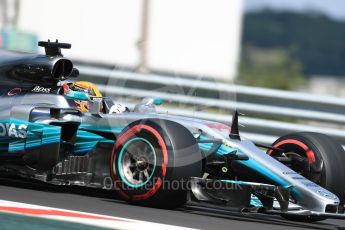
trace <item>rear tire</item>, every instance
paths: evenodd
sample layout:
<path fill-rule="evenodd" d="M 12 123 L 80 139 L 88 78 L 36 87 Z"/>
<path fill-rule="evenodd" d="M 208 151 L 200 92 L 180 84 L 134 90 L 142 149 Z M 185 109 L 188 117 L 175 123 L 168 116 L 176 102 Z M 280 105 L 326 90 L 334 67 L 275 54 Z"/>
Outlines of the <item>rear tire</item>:
<path fill-rule="evenodd" d="M 345 180 L 345 152 L 341 145 L 330 137 L 324 134 L 309 132 L 301 132 L 299 133 L 289 134 L 281 137 L 274 142 L 273 147 L 282 149 L 287 153 L 294 153 L 308 160 L 310 165 L 310 171 L 304 175 L 305 177 L 330 191 L 339 197 L 341 204 L 344 204 Z M 280 153 L 270 150 L 267 153 L 273 156 Z"/>
<path fill-rule="evenodd" d="M 185 204 L 187 191 L 186 185 L 189 177 L 200 177 L 202 169 L 202 155 L 194 137 L 186 128 L 175 122 L 166 120 L 154 119 L 148 119 L 146 120 L 139 120 L 132 123 L 122 132 L 115 144 L 110 163 L 111 174 L 118 192 L 127 202 L 134 204 L 157 207 L 170 208 L 178 207 Z"/>

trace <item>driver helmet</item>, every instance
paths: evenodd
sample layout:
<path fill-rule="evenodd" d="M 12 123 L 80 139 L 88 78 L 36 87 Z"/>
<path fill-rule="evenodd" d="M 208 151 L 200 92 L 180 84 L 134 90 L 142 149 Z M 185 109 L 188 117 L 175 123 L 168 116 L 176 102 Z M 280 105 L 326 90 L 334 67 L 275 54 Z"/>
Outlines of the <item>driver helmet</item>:
<path fill-rule="evenodd" d="M 95 84 L 85 81 L 77 81 L 75 82 L 67 83 L 64 85 L 64 89 L 75 91 L 88 93 L 87 94 L 90 96 L 93 97 L 102 97 L 102 95 Z M 83 112 L 88 112 L 89 110 L 89 102 L 87 101 L 74 100 L 79 110 Z"/>

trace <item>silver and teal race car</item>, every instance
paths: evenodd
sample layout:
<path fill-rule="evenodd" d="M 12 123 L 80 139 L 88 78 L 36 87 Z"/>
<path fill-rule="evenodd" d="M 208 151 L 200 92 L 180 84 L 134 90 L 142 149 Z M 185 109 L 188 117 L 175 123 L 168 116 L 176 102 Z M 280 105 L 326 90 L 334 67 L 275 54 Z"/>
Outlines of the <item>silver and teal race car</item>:
<path fill-rule="evenodd" d="M 345 184 L 345 153 L 343 147 L 326 135 L 314 133 L 297 133 L 283 136 L 270 146 L 265 146 L 245 139 L 240 135 L 238 125 L 238 112 L 234 113 L 232 122 L 227 125 L 211 121 L 156 113 L 155 107 L 163 102 L 158 98 L 146 98 L 133 109 L 114 113 L 116 105 L 110 98 L 91 95 L 87 92 L 67 90 L 59 83 L 78 76 L 78 71 L 70 60 L 63 57 L 60 49 L 71 48 L 70 44 L 49 41 L 39 43 L 46 51 L 45 55 L 15 53 L 0 50 L 0 177 L 14 177 L 37 180 L 56 185 L 73 185 L 112 190 L 130 203 L 148 206 L 170 208 L 183 207 L 246 212 L 257 212 L 274 215 L 301 221 L 315 221 L 330 218 L 345 219 L 343 211 Z M 77 105 L 81 102 L 87 102 L 88 106 L 87 111 L 82 111 Z"/>

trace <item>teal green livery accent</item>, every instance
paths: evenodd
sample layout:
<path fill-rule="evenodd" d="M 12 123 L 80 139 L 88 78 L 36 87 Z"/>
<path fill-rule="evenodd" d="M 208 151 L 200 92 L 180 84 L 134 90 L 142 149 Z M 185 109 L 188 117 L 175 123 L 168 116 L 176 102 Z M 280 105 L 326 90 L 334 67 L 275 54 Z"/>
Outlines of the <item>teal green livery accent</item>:
<path fill-rule="evenodd" d="M 108 140 L 105 138 L 96 134 L 89 132 L 81 130 L 78 130 L 77 133 L 77 137 L 75 146 L 74 150 L 74 154 L 79 155 L 85 154 L 91 150 L 98 142 L 115 142 L 111 140 Z"/>
<path fill-rule="evenodd" d="M 82 155 L 85 154 L 91 150 L 95 147 L 97 143 L 102 142 L 114 143 L 114 141 L 113 140 L 109 140 L 101 136 L 91 132 L 83 130 L 78 130 L 77 133 L 77 137 L 75 146 L 74 150 L 74 154 L 78 155 Z M 98 132 L 119 133 L 125 128 L 123 127 L 118 128 L 106 127 L 99 127 L 94 125 L 88 124 L 81 124 L 79 128 L 79 129 L 94 130 Z"/>
<path fill-rule="evenodd" d="M 29 149 L 35 148 L 46 145 L 61 143 L 61 127 L 40 123 L 35 123 L 14 119 L 10 119 L 6 120 L 0 120 L 0 156 L 15 156 L 20 152 L 19 156 Z M 91 150 L 100 142 L 105 142 L 114 143 L 114 142 L 94 133 L 82 130 L 78 130 L 73 153 L 77 155 L 81 155 L 85 154 Z M 124 128 L 100 127 L 96 127 L 95 125 L 83 124 L 78 128 L 81 128 L 106 132 L 120 133 Z"/>
<path fill-rule="evenodd" d="M 25 150 L 26 149 L 47 145 L 59 143 L 61 140 L 61 127 L 57 126 L 53 126 L 44 124 L 34 123 L 30 123 L 28 126 L 27 138 L 25 146 Z"/>
<path fill-rule="evenodd" d="M 61 137 L 61 127 L 44 124 L 27 122 L 15 119 L 11 119 L 7 120 L 0 120 L 0 148 L 2 153 L 7 153 L 11 156 L 11 154 L 23 153 L 25 151 L 29 149 L 47 145 L 60 143 Z M 4 156 L 3 154 L 0 156 Z"/>

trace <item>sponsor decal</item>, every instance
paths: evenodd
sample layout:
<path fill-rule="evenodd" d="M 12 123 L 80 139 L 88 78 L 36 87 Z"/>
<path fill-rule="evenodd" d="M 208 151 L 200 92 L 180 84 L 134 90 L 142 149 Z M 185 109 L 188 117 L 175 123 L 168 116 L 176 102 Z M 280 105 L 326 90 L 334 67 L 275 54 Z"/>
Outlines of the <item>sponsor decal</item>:
<path fill-rule="evenodd" d="M 14 88 L 10 90 L 9 90 L 7 95 L 10 96 L 14 96 L 21 93 L 22 89 L 20 88 Z"/>
<path fill-rule="evenodd" d="M 48 88 L 40 86 L 36 85 L 38 86 L 35 86 L 32 90 L 32 92 L 39 93 L 50 93 L 52 89 L 53 88 Z"/>
<path fill-rule="evenodd" d="M 2 137 L 6 136 L 19 138 L 24 139 L 27 137 L 27 125 L 23 124 L 16 125 L 15 123 L 0 123 L 0 137 Z"/>

